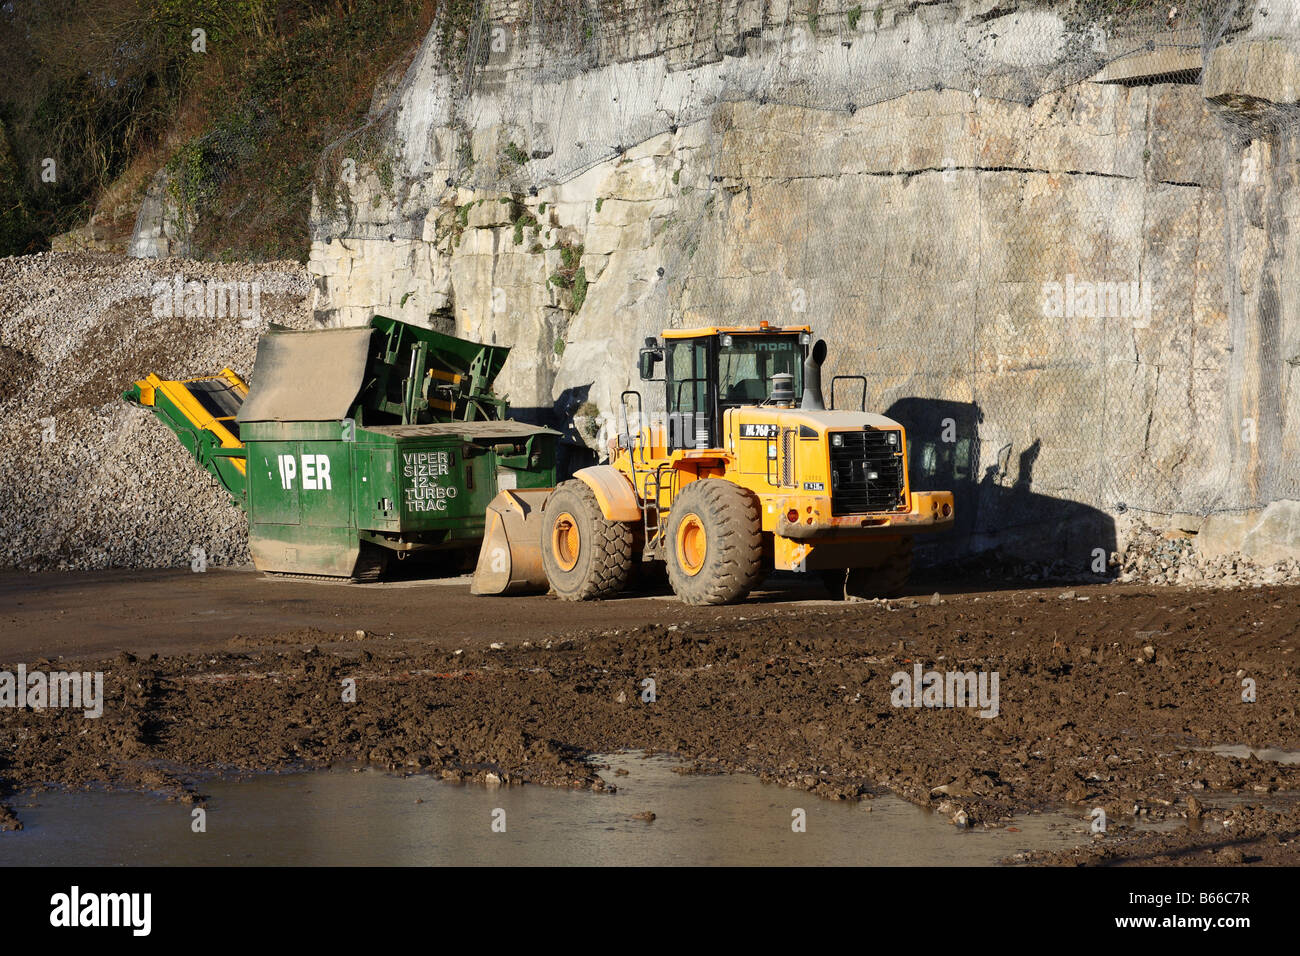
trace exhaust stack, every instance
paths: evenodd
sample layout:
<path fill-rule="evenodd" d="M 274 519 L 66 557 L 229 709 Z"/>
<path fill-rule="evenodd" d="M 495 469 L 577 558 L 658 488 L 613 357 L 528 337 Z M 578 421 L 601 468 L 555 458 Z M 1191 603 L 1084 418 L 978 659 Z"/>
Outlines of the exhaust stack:
<path fill-rule="evenodd" d="M 805 410 L 825 410 L 821 380 L 821 367 L 827 355 L 827 346 L 824 339 L 819 339 L 810 350 L 803 366 L 803 393 L 800 407 Z"/>

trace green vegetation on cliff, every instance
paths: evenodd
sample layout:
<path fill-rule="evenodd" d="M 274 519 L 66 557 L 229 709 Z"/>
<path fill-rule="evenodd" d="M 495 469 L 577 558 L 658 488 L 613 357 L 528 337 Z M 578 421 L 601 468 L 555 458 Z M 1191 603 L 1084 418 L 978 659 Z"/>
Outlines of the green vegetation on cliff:
<path fill-rule="evenodd" d="M 168 198 L 192 228 L 191 253 L 202 257 L 305 258 L 312 181 L 323 147 L 363 121 L 376 83 L 392 68 L 402 66 L 430 27 L 437 4 L 431 0 L 48 0 L 39 4 L 0 4 L 0 35 L 7 37 L 0 63 L 0 256 L 47 249 L 51 237 L 82 223 L 97 208 L 115 231 L 129 230 L 142 188 L 160 166 L 169 172 Z"/>

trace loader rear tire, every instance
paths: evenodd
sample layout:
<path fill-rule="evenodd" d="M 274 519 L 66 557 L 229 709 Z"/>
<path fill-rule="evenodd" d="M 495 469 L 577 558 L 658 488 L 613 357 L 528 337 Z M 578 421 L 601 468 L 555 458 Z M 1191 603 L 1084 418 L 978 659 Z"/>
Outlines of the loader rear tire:
<path fill-rule="evenodd" d="M 743 600 L 763 579 L 763 557 L 760 506 L 757 497 L 747 490 L 724 479 L 703 479 L 689 483 L 676 498 L 668 517 L 667 560 L 668 575 L 674 591 L 680 600 L 690 605 L 719 605 Z"/>
<path fill-rule="evenodd" d="M 368 542 L 361 542 L 360 547 L 360 552 L 350 580 L 355 583 L 370 583 L 377 582 L 383 575 L 388 567 L 392 552 L 387 548 Z"/>
<path fill-rule="evenodd" d="M 631 574 L 633 534 L 629 524 L 605 519 L 592 489 L 580 480 L 570 480 L 560 484 L 547 499 L 542 514 L 541 542 L 543 563 L 551 589 L 563 600 L 577 601 L 607 598 L 623 590 Z"/>
<path fill-rule="evenodd" d="M 825 586 L 835 600 L 870 600 L 876 598 L 894 598 L 902 595 L 909 580 L 912 566 L 913 538 L 905 539 L 877 565 L 870 567 L 824 570 L 822 574 Z"/>

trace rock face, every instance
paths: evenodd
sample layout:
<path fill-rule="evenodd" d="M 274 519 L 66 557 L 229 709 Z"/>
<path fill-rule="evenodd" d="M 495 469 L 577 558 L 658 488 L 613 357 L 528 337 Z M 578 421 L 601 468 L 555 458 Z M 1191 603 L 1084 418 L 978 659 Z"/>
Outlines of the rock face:
<path fill-rule="evenodd" d="M 133 258 L 158 259 L 184 255 L 188 250 L 188 234 L 168 194 L 168 172 L 164 169 L 157 172 L 146 191 L 138 212 L 134 231 L 126 253 Z"/>
<path fill-rule="evenodd" d="M 599 450 L 614 429 L 622 391 L 635 385 L 635 348 L 660 329 L 759 320 L 811 324 L 832 346 L 827 375 L 864 375 L 835 383 L 837 402 L 881 411 L 908 426 L 915 486 L 955 489 L 961 521 L 942 551 L 1000 548 L 1089 568 L 1117 547 L 1115 514 L 1248 513 L 1300 495 L 1300 397 L 1290 374 L 1300 364 L 1295 167 L 1300 25 L 1289 11 L 1248 4 L 1236 18 L 1192 24 L 1088 22 L 1075 4 L 968 2 L 853 4 L 622 0 L 583 14 L 548 15 L 523 2 L 480 7 L 464 33 L 438 23 L 396 88 L 378 92 L 370 125 L 330 147 L 314 205 L 312 260 L 318 321 L 359 325 L 378 312 L 514 347 L 501 381 L 519 415 L 564 424 L 574 448 Z M 1300 554 L 1294 523 L 1266 521 L 1281 536 L 1268 547 Z M 650 409 L 663 399 L 643 386 Z"/>
<path fill-rule="evenodd" d="M 1289 500 L 1277 500 L 1261 510 L 1242 514 L 1232 513 L 1208 516 L 1198 535 L 1201 553 L 1209 559 L 1226 558 L 1240 555 L 1260 565 L 1272 565 L 1295 557 L 1294 544 L 1300 537 L 1300 502 Z"/>

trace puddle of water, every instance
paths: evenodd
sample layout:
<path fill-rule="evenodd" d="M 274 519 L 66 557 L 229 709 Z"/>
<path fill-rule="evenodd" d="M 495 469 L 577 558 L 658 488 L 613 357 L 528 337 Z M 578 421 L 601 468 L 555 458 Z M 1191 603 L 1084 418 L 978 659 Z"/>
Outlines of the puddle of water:
<path fill-rule="evenodd" d="M 1270 761 L 1282 764 L 1300 764 L 1300 750 L 1290 750 L 1274 748 L 1252 748 L 1245 745 L 1218 745 L 1206 748 L 1195 748 L 1208 752 L 1244 759 L 1254 756 L 1261 761 Z"/>
<path fill-rule="evenodd" d="M 191 833 L 191 807 L 136 793 L 41 793 L 13 800 L 25 830 L 0 834 L 0 865 L 438 865 L 989 865 L 1022 850 L 1067 848 L 1087 840 L 1087 822 L 1059 814 L 1028 815 L 1012 824 L 1019 830 L 957 830 L 943 818 L 888 795 L 857 804 L 827 800 L 739 775 L 677 775 L 673 759 L 620 753 L 600 758 L 602 774 L 619 792 L 606 794 L 533 786 L 491 788 L 447 783 L 427 776 L 398 777 L 371 770 L 334 770 L 208 782 L 207 833 Z M 792 809 L 806 810 L 806 833 L 791 832 Z M 492 831 L 493 813 L 504 809 L 506 832 Z M 651 823 L 633 817 L 646 810 L 657 815 Z"/>

